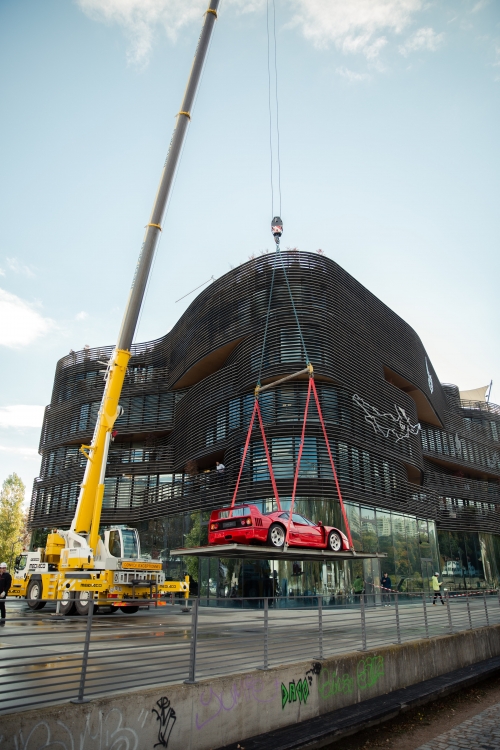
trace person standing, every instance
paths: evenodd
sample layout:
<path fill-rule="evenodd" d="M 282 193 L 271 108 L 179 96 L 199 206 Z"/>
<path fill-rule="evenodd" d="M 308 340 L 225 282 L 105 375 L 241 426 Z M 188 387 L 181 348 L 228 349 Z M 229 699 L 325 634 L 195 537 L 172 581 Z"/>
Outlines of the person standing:
<path fill-rule="evenodd" d="M 2 624 L 5 622 L 6 612 L 5 605 L 5 601 L 9 590 L 11 586 L 12 580 L 11 576 L 7 569 L 7 565 L 4 561 L 0 565 L 0 620 Z"/>
<path fill-rule="evenodd" d="M 383 601 L 384 606 L 390 606 L 390 592 L 392 588 L 392 583 L 389 576 L 385 571 L 381 579 L 382 603 Z"/>
<path fill-rule="evenodd" d="M 225 465 L 221 462 L 216 461 L 216 467 L 217 477 L 222 478 L 224 474 L 225 470 Z"/>
<path fill-rule="evenodd" d="M 439 582 L 438 578 L 439 574 L 437 571 L 431 579 L 432 586 L 434 594 L 433 601 L 433 605 L 436 605 L 436 600 L 438 596 L 441 600 L 441 604 L 444 605 L 444 603 L 440 588 L 443 584 L 443 582 Z"/>

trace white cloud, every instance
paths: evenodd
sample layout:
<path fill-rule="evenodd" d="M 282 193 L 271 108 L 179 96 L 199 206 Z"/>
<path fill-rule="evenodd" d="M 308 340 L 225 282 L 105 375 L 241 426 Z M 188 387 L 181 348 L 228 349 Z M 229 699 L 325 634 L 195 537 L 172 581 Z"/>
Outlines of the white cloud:
<path fill-rule="evenodd" d="M 305 37 L 318 47 L 325 47 L 332 43 L 344 53 L 361 53 L 369 60 L 377 57 L 383 47 L 387 44 L 386 33 L 400 34 L 412 21 L 414 14 L 422 8 L 422 0 L 348 0 L 298 0 L 289 0 L 296 11 L 291 22 L 300 27 Z"/>
<path fill-rule="evenodd" d="M 96 20 L 111 23 L 117 23 L 123 28 L 130 43 L 128 58 L 130 62 L 141 65 L 147 63 L 152 46 L 155 26 L 163 27 L 169 38 L 175 40 L 181 28 L 196 20 L 200 22 L 207 5 L 206 0 L 142 0 L 77 0 L 80 7 L 87 15 Z"/>
<path fill-rule="evenodd" d="M 81 321 L 86 320 L 89 316 L 89 314 L 88 313 L 84 311 L 80 311 L 75 317 L 75 318 L 77 321 Z"/>
<path fill-rule="evenodd" d="M 0 270 L 0 276 L 5 276 L 5 273 L 1 267 Z"/>
<path fill-rule="evenodd" d="M 25 446 L 18 447 L 10 446 L 4 446 L 0 445 L 0 453 L 9 453 L 21 456 L 25 458 L 29 458 L 38 457 L 38 449 Z"/>
<path fill-rule="evenodd" d="M 399 52 L 406 57 L 410 53 L 415 51 L 422 50 L 436 51 L 442 43 L 444 38 L 444 33 L 437 34 L 431 27 L 425 27 L 417 30 L 405 43 L 399 47 Z"/>
<path fill-rule="evenodd" d="M 345 66 L 341 66 L 336 69 L 336 73 L 342 77 L 346 78 L 350 82 L 359 82 L 369 80 L 371 76 L 365 73 L 358 73 L 349 69 Z"/>
<path fill-rule="evenodd" d="M 413 21 L 415 13 L 422 9 L 425 0 L 286 0 L 292 14 L 290 25 L 300 28 L 304 36 L 316 46 L 322 48 L 333 44 L 345 54 L 362 54 L 369 60 L 375 60 L 388 41 L 385 34 L 399 34 Z M 131 44 L 128 53 L 129 62 L 142 65 L 146 64 L 151 51 L 156 28 L 163 28 L 170 39 L 175 40 L 180 30 L 193 22 L 199 23 L 206 8 L 206 0 L 107 0 L 76 0 L 82 11 L 95 20 L 108 23 L 116 23 L 122 27 Z M 242 13 L 254 12 L 266 8 L 264 0 L 230 0 L 229 4 Z"/>
<path fill-rule="evenodd" d="M 28 303 L 15 295 L 0 289 L 0 345 L 15 348 L 32 343 L 35 339 L 48 333 L 54 326 L 54 321 L 44 317 Z"/>
<path fill-rule="evenodd" d="M 35 275 L 30 267 L 19 262 L 18 258 L 10 257 L 12 258 L 7 257 L 6 259 L 7 267 L 15 273 L 24 275 L 28 277 L 34 277 Z"/>
<path fill-rule="evenodd" d="M 42 426 L 44 411 L 45 407 L 38 405 L 10 405 L 12 406 L 0 407 L 0 428 L 21 428 L 34 427 L 38 428 Z"/>

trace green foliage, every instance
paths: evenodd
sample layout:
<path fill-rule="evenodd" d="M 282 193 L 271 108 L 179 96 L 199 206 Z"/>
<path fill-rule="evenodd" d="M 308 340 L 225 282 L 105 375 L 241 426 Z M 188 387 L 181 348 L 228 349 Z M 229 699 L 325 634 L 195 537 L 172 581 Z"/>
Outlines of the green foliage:
<path fill-rule="evenodd" d="M 205 545 L 208 543 L 208 526 L 206 525 L 202 526 L 202 518 L 204 514 L 200 512 L 196 512 L 191 515 L 191 517 L 193 524 L 190 531 L 186 536 L 186 540 L 185 541 L 186 547 L 197 547 Z M 198 582 L 198 572 L 199 568 L 198 563 L 198 557 L 185 557 L 187 571 L 193 581 Z M 205 514 L 208 520 L 210 514 Z"/>
<path fill-rule="evenodd" d="M 26 526 L 26 515 L 23 509 L 25 486 L 19 476 L 14 473 L 4 481 L 0 495 L 0 562 L 5 561 L 11 569 L 14 559 L 22 550 L 27 537 Z"/>

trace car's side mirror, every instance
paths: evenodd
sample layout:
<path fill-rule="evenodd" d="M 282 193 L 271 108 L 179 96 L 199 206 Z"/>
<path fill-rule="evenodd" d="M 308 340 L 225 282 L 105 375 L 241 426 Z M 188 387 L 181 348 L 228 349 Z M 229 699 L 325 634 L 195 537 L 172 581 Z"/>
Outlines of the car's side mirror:
<path fill-rule="evenodd" d="M 318 524 L 318 526 L 323 526 L 323 522 L 319 521 Z"/>

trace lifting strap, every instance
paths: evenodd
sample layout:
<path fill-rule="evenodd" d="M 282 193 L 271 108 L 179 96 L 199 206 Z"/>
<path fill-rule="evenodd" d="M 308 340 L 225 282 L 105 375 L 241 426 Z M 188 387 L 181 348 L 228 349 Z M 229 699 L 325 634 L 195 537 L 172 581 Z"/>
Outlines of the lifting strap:
<path fill-rule="evenodd" d="M 291 504 L 289 512 L 285 542 L 285 548 L 289 542 L 289 536 L 295 498 L 305 437 L 305 433 L 311 393 L 313 393 L 320 420 L 330 462 L 337 491 L 342 514 L 350 548 L 354 550 L 353 542 L 349 524 L 341 492 L 337 474 L 330 446 L 319 400 L 314 380 L 314 376 L 310 372 L 309 382 L 304 413 L 301 437 L 296 468 L 294 477 Z"/>
<path fill-rule="evenodd" d="M 275 498 L 277 503 L 278 510 L 281 510 L 281 506 L 278 492 L 270 456 L 258 400 L 257 396 L 254 402 L 254 406 L 248 430 L 241 463 L 239 472 L 231 504 L 231 509 L 234 507 L 246 458 L 250 442 L 251 435 L 256 414 L 257 414 L 265 451 L 268 468 Z"/>

